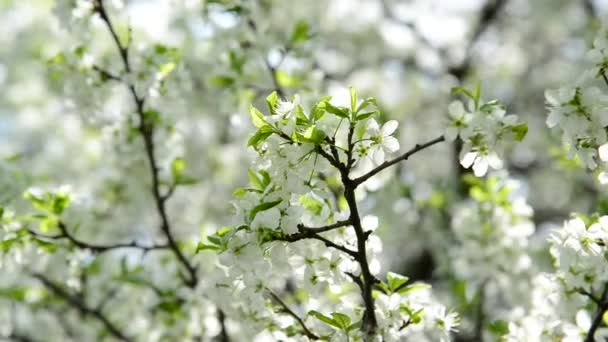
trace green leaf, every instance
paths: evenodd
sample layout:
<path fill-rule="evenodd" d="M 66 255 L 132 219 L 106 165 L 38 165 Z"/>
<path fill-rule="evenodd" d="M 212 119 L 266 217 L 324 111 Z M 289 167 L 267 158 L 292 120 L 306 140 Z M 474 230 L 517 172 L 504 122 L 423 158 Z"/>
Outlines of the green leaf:
<path fill-rule="evenodd" d="M 299 20 L 295 25 L 291 35 L 290 41 L 295 44 L 304 42 L 310 39 L 311 35 L 310 33 L 310 29 L 308 23 L 304 20 Z"/>
<path fill-rule="evenodd" d="M 517 141 L 522 141 L 526 136 L 528 131 L 528 127 L 527 123 L 522 123 L 511 127 L 511 130 L 514 134 Z"/>
<path fill-rule="evenodd" d="M 19 241 L 19 239 L 17 238 L 11 238 L 9 239 L 8 239 L 0 241 L 0 251 L 8 251 L 13 245 Z"/>
<path fill-rule="evenodd" d="M 276 206 L 282 202 L 282 198 L 274 201 L 262 203 L 254 207 L 250 212 L 249 216 L 249 220 L 252 221 L 259 212 L 262 212 L 270 209 Z"/>
<path fill-rule="evenodd" d="M 338 116 L 343 118 L 347 118 L 349 117 L 348 110 L 347 108 L 335 106 L 328 102 L 326 102 L 325 105 L 325 110 L 330 113 Z"/>
<path fill-rule="evenodd" d="M 146 123 L 150 123 L 155 124 L 159 123 L 161 120 L 161 115 L 159 111 L 155 110 L 148 110 L 143 112 L 143 115 Z"/>
<path fill-rule="evenodd" d="M 171 164 L 171 169 L 172 175 L 174 179 L 178 179 L 183 173 L 185 169 L 185 160 L 182 158 L 175 158 Z"/>
<path fill-rule="evenodd" d="M 170 62 L 160 65 L 159 69 L 158 71 L 161 77 L 162 78 L 166 78 L 176 67 L 176 63 L 172 62 Z"/>
<path fill-rule="evenodd" d="M 327 324 L 337 328 L 342 329 L 341 325 L 333 319 L 315 310 L 312 310 L 308 312 L 308 314 L 313 316 L 319 320 Z"/>
<path fill-rule="evenodd" d="M 509 331 L 508 323 L 506 321 L 502 320 L 497 320 L 490 322 L 488 325 L 488 330 L 494 334 L 500 336 L 502 336 L 508 333 Z"/>
<path fill-rule="evenodd" d="M 48 60 L 47 63 L 50 65 L 60 65 L 65 63 L 66 61 L 65 53 L 61 52 L 59 53 Z"/>
<path fill-rule="evenodd" d="M 255 127 L 260 128 L 268 125 L 268 124 L 265 119 L 263 114 L 257 109 L 252 105 L 250 105 L 249 111 L 251 119 L 252 122 Z"/>
<path fill-rule="evenodd" d="M 368 97 L 370 98 L 366 98 L 359 106 L 356 110 L 357 113 L 361 112 L 364 109 L 371 105 L 372 105 L 377 108 L 378 107 L 376 98 L 372 97 Z"/>
<path fill-rule="evenodd" d="M 259 173 L 260 177 L 261 175 L 262 185 L 263 189 L 267 189 L 266 188 L 271 182 L 271 178 L 269 173 L 265 170 L 260 170 Z"/>
<path fill-rule="evenodd" d="M 234 230 L 234 227 L 230 226 L 226 226 L 221 228 L 216 232 L 217 233 L 215 234 L 221 237 L 223 237 L 227 235 Z"/>
<path fill-rule="evenodd" d="M 254 148 L 256 148 L 270 136 L 274 133 L 274 132 L 271 126 L 267 125 L 260 128 L 248 141 L 247 146 L 251 146 Z"/>
<path fill-rule="evenodd" d="M 224 75 L 217 75 L 211 78 L 211 82 L 214 86 L 219 87 L 228 87 L 234 84 L 235 82 L 235 78 L 230 76 Z"/>
<path fill-rule="evenodd" d="M 277 106 L 279 99 L 278 95 L 276 91 L 274 91 L 266 97 L 266 100 L 270 113 L 273 114 L 275 113 L 275 110 Z"/>
<path fill-rule="evenodd" d="M 27 288 L 19 287 L 10 287 L 8 288 L 1 288 L 0 291 L 0 297 L 3 297 L 8 298 L 14 300 L 18 302 L 23 302 L 27 299 L 28 290 Z"/>
<path fill-rule="evenodd" d="M 301 141 L 314 144 L 317 145 L 323 142 L 326 137 L 326 136 L 325 132 L 317 128 L 316 125 L 313 125 L 306 129 L 304 133 L 298 136 L 299 137 Z"/>
<path fill-rule="evenodd" d="M 419 283 L 415 283 L 417 284 L 413 284 L 406 286 L 402 289 L 398 291 L 401 294 L 406 294 L 417 291 L 431 288 L 431 285 Z"/>
<path fill-rule="evenodd" d="M 52 209 L 53 207 L 53 213 L 57 215 L 61 215 L 65 209 L 69 206 L 70 202 L 70 198 L 69 194 L 63 193 L 57 193 L 54 195 Z"/>
<path fill-rule="evenodd" d="M 379 112 L 377 111 L 371 111 L 373 112 L 368 112 L 359 114 L 357 115 L 355 120 L 358 121 L 363 120 L 373 115 L 379 114 Z"/>
<path fill-rule="evenodd" d="M 44 219 L 40 220 L 39 224 L 39 228 L 41 232 L 46 233 L 57 227 L 59 223 L 59 219 L 55 216 L 49 216 Z"/>
<path fill-rule="evenodd" d="M 356 113 L 357 107 L 356 109 L 357 101 L 357 93 L 355 88 L 351 86 L 352 87 L 349 87 L 350 98 L 351 110 L 352 113 Z"/>
<path fill-rule="evenodd" d="M 197 245 L 197 247 L 195 253 L 199 253 L 200 251 L 209 250 L 216 251 L 220 251 L 221 249 L 220 247 L 215 245 L 207 244 L 200 242 Z"/>
<path fill-rule="evenodd" d="M 297 77 L 290 75 L 286 72 L 283 70 L 278 69 L 275 73 L 277 81 L 281 86 L 290 88 L 291 87 L 295 87 L 299 85 L 300 81 Z"/>
<path fill-rule="evenodd" d="M 254 170 L 250 169 L 248 171 L 248 176 L 251 186 L 256 189 L 264 191 L 265 187 L 263 185 L 262 180 Z"/>
<path fill-rule="evenodd" d="M 391 292 L 393 292 L 401 287 L 408 282 L 409 278 L 396 273 L 391 272 L 387 272 L 387 280 L 388 288 L 389 288 Z"/>
<path fill-rule="evenodd" d="M 215 245 L 221 245 L 222 243 L 222 241 L 220 237 L 213 235 L 211 235 L 207 237 L 208 240 Z"/>
<path fill-rule="evenodd" d="M 334 312 L 330 314 L 332 315 L 334 321 L 338 324 L 341 329 L 346 330 L 351 325 L 351 321 L 350 317 L 344 314 L 338 312 Z"/>
<path fill-rule="evenodd" d="M 310 122 L 308 118 L 300 105 L 297 105 L 295 111 L 296 121 L 296 125 L 301 126 L 306 126 L 310 124 Z"/>
<path fill-rule="evenodd" d="M 301 196 L 299 200 L 300 204 L 307 210 L 315 215 L 319 215 L 321 213 L 324 206 L 322 202 L 310 194 L 306 194 L 302 196 Z"/>
<path fill-rule="evenodd" d="M 311 113 L 311 117 L 313 121 L 313 122 L 318 120 L 322 118 L 325 115 L 326 111 L 326 105 L 331 98 L 330 96 L 326 96 L 319 100 L 313 107 Z"/>

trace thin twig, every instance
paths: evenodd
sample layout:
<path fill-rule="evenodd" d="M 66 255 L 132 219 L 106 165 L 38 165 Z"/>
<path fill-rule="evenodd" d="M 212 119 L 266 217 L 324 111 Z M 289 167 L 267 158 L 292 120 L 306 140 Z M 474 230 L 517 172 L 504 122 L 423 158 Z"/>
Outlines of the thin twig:
<path fill-rule="evenodd" d="M 603 320 L 603 315 L 608 309 L 608 303 L 607 299 L 608 295 L 608 283 L 604 285 L 604 288 L 601 295 L 599 300 L 599 304 L 596 310 L 591 326 L 590 326 L 585 339 L 585 342 L 595 342 L 595 333 L 601 324 Z"/>
<path fill-rule="evenodd" d="M 391 160 L 386 161 L 364 175 L 357 178 L 352 181 L 356 187 L 383 170 L 392 166 L 402 161 L 406 160 L 413 155 L 425 149 L 445 140 L 443 135 L 434 139 L 422 144 L 416 144 L 415 147 L 411 149 L 399 156 Z"/>
<path fill-rule="evenodd" d="M 273 299 L 275 301 L 281 306 L 283 311 L 293 317 L 298 323 L 301 327 L 307 337 L 314 340 L 318 340 L 320 338 L 316 334 L 312 333 L 303 320 L 282 301 L 277 295 L 273 293 L 270 289 L 266 288 L 267 291 Z"/>
<path fill-rule="evenodd" d="M 29 234 L 38 238 L 54 240 L 58 240 L 65 239 L 69 241 L 78 248 L 87 249 L 95 253 L 103 253 L 118 249 L 129 249 L 127 248 L 138 249 L 147 252 L 153 250 L 169 249 L 169 245 L 163 244 L 143 245 L 135 241 L 127 243 L 119 243 L 104 245 L 85 242 L 74 237 L 69 231 L 64 223 L 60 221 L 58 224 L 61 234 L 53 235 L 45 235 L 30 229 L 27 230 Z"/>
<path fill-rule="evenodd" d="M 161 220 L 161 224 L 160 228 L 167 239 L 169 247 L 183 266 L 188 271 L 188 279 L 183 279 L 189 287 L 194 288 L 198 282 L 197 271 L 196 267 L 189 262 L 177 244 L 170 225 L 166 208 L 166 203 L 172 191 L 162 195 L 160 189 L 159 168 L 155 153 L 155 146 L 153 138 L 154 133 L 153 124 L 145 115 L 145 98 L 137 93 L 134 84 L 125 81 L 125 84 L 131 93 L 139 120 L 138 130 L 144 142 L 144 146 L 150 170 L 152 181 L 152 191 L 158 214 Z M 95 0 L 95 9 L 108 29 L 115 43 L 117 49 L 121 57 L 125 71 L 128 75 L 131 71 L 128 49 L 131 38 L 127 44 L 123 45 L 117 35 L 111 20 L 107 14 L 104 5 L 103 0 Z"/>
<path fill-rule="evenodd" d="M 69 293 L 59 285 L 40 273 L 34 273 L 33 277 L 37 279 L 48 289 L 56 295 L 66 301 L 71 306 L 75 308 L 84 315 L 93 317 L 94 318 L 103 324 L 110 334 L 119 340 L 127 342 L 133 341 L 129 337 L 110 321 L 101 310 L 88 307 L 83 300 Z"/>

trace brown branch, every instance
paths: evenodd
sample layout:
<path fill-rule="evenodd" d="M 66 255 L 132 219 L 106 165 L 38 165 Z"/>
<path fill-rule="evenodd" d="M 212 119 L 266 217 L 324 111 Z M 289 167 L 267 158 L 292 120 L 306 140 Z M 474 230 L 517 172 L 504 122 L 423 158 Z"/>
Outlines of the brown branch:
<path fill-rule="evenodd" d="M 303 231 L 301 232 L 274 238 L 277 241 L 293 242 L 306 239 L 313 239 L 318 240 L 322 242 L 327 246 L 338 250 L 354 258 L 357 256 L 357 252 L 336 243 L 312 231 Z"/>
<path fill-rule="evenodd" d="M 596 311 L 591 325 L 588 330 L 587 335 L 584 341 L 587 342 L 595 342 L 595 333 L 601 324 L 603 320 L 603 315 L 608 309 L 608 303 L 607 299 L 608 295 L 608 283 L 605 284 L 600 298 L 599 299 Z"/>
<path fill-rule="evenodd" d="M 27 230 L 29 234 L 38 238 L 56 240 L 66 239 L 67 240 L 77 247 L 83 249 L 87 249 L 95 253 L 103 253 L 118 249 L 124 249 L 128 248 L 137 249 L 147 252 L 153 250 L 169 249 L 169 245 L 163 244 L 143 245 L 135 241 L 127 243 L 119 243 L 104 245 L 85 242 L 74 237 L 69 231 L 64 223 L 60 221 L 58 227 L 62 233 L 55 235 L 45 235 L 29 229 Z"/>
<path fill-rule="evenodd" d="M 351 222 L 348 218 L 347 220 L 344 220 L 338 221 L 332 224 L 320 227 L 308 227 L 301 224 L 298 225 L 298 229 L 303 232 L 307 232 L 320 233 L 330 231 L 339 228 L 347 226 L 351 224 Z"/>
<path fill-rule="evenodd" d="M 319 338 L 318 336 L 311 332 L 309 328 L 308 328 L 303 320 L 283 302 L 277 295 L 273 293 L 270 289 L 266 288 L 267 292 L 269 293 L 273 300 L 277 302 L 281 306 L 283 311 L 295 319 L 301 327 L 305 334 L 309 339 L 318 340 Z"/>
<path fill-rule="evenodd" d="M 95 318 L 97 320 L 104 325 L 110 334 L 119 340 L 127 342 L 133 341 L 107 318 L 101 310 L 88 307 L 84 301 L 84 300 L 73 295 L 68 292 L 59 285 L 40 273 L 34 273 L 33 277 L 37 279 L 49 290 L 53 293 L 67 302 L 71 306 L 78 310 L 81 314 Z"/>
<path fill-rule="evenodd" d="M 409 150 L 398 157 L 388 161 L 386 161 L 364 175 L 357 178 L 352 181 L 355 187 L 360 185 L 367 180 L 383 170 L 392 166 L 402 161 L 406 160 L 413 155 L 425 149 L 445 140 L 444 136 L 441 136 L 422 144 L 416 144 L 415 147 Z"/>
<path fill-rule="evenodd" d="M 140 122 L 139 123 L 138 130 L 144 142 L 144 146 L 150 170 L 152 181 L 152 191 L 157 211 L 161 220 L 161 224 L 160 228 L 167 239 L 169 247 L 182 265 L 187 270 L 189 277 L 183 281 L 190 287 L 194 288 L 198 282 L 197 271 L 195 266 L 191 264 L 180 249 L 173 235 L 169 221 L 165 204 L 172 192 L 163 195 L 160 190 L 159 169 L 155 154 L 155 146 L 153 138 L 154 132 L 154 125 L 147 118 L 144 111 L 145 103 L 145 98 L 137 94 L 134 84 L 125 82 L 132 96 Z M 126 74 L 131 72 L 128 50 L 128 45 L 123 45 L 117 35 L 113 25 L 106 11 L 102 0 L 95 0 L 95 11 L 98 13 L 108 29 L 114 41 L 122 60 Z"/>

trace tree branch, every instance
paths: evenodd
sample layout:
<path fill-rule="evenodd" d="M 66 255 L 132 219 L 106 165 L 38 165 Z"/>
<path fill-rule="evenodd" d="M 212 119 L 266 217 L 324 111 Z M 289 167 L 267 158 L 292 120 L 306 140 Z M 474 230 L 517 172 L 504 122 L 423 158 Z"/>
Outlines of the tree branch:
<path fill-rule="evenodd" d="M 110 334 L 119 340 L 127 342 L 131 342 L 132 340 L 108 319 L 99 309 L 89 308 L 83 300 L 69 293 L 59 285 L 40 273 L 34 273 L 33 277 L 37 279 L 49 290 L 53 293 L 67 302 L 68 304 L 76 309 L 85 316 L 90 316 L 94 318 L 104 325 L 104 327 L 108 330 Z"/>
<path fill-rule="evenodd" d="M 154 132 L 154 128 L 153 123 L 149 121 L 144 112 L 145 102 L 145 98 L 138 95 L 134 85 L 130 83 L 125 82 L 132 96 L 136 109 L 137 114 L 140 120 L 138 130 L 143 140 L 152 180 L 152 191 L 158 214 L 161 220 L 161 230 L 167 239 L 168 245 L 179 261 L 188 272 L 189 278 L 184 280 L 189 287 L 194 288 L 198 282 L 197 271 L 195 266 L 189 262 L 175 241 L 169 221 L 165 204 L 172 192 L 171 191 L 164 195 L 160 192 L 159 168 L 155 155 L 155 147 L 153 138 Z M 106 11 L 102 0 L 95 0 L 95 4 L 94 8 L 101 18 L 107 27 L 113 39 L 121 57 L 126 74 L 131 72 L 128 50 L 128 45 L 123 45 L 120 41 L 116 33 L 113 25 Z"/>
<path fill-rule="evenodd" d="M 64 223 L 60 221 L 58 224 L 61 234 L 55 235 L 45 235 L 29 229 L 27 230 L 29 234 L 38 238 L 57 240 L 66 239 L 78 248 L 90 250 L 95 253 L 103 253 L 118 249 L 130 248 L 142 250 L 144 253 L 152 250 L 167 249 L 170 247 L 165 244 L 142 245 L 135 241 L 127 243 L 118 243 L 106 245 L 96 244 L 85 242 L 74 237 L 68 230 Z"/>
<path fill-rule="evenodd" d="M 277 241 L 293 242 L 306 239 L 313 239 L 321 241 L 327 246 L 341 251 L 354 258 L 357 256 L 357 252 L 338 244 L 337 244 L 313 231 L 301 231 L 303 232 L 296 233 L 275 238 L 276 242 Z"/>
<path fill-rule="evenodd" d="M 303 232 L 307 232 L 320 233 L 351 225 L 351 223 L 350 219 L 346 219 L 348 220 L 344 220 L 338 221 L 332 224 L 320 227 L 308 227 L 301 224 L 298 225 L 298 229 Z"/>
<path fill-rule="evenodd" d="M 318 336 L 311 332 L 302 319 L 285 304 L 277 295 L 273 293 L 270 289 L 266 288 L 267 291 L 275 302 L 276 302 L 281 306 L 283 311 L 288 314 L 296 320 L 301 327 L 305 334 L 309 339 L 318 340 L 319 338 Z"/>
<path fill-rule="evenodd" d="M 386 161 L 364 175 L 357 178 L 352 181 L 355 187 L 359 186 L 367 180 L 383 170 L 392 166 L 402 161 L 406 160 L 413 155 L 425 149 L 445 140 L 443 135 L 432 140 L 422 144 L 416 144 L 415 147 L 409 150 L 398 157 L 388 161 Z"/>
<path fill-rule="evenodd" d="M 591 325 L 587 333 L 585 340 L 585 342 L 595 342 L 595 333 L 601 324 L 603 319 L 603 315 L 608 309 L 608 303 L 607 299 L 608 295 L 608 283 L 605 284 L 600 298 L 599 299 L 599 303 L 597 308 Z"/>

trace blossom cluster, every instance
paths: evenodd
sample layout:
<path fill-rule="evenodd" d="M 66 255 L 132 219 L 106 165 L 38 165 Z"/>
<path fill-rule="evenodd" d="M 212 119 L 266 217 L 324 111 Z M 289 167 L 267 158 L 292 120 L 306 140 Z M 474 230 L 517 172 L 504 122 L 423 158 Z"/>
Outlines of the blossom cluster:
<path fill-rule="evenodd" d="M 409 283 L 406 277 L 388 272 L 385 283 L 380 280 L 381 267 L 379 257 L 383 247 L 379 237 L 373 233 L 378 224 L 377 218 L 368 216 L 359 219 L 353 185 L 357 178 L 351 179 L 350 170 L 366 159 L 377 165 L 384 163 L 387 156 L 399 149 L 398 140 L 392 136 L 397 127 L 397 121 L 390 121 L 380 126 L 373 117 L 377 112 L 373 97 L 358 102 L 355 91 L 351 89 L 351 108 L 337 106 L 324 97 L 314 105 L 309 113 L 305 112 L 297 96 L 291 101 L 280 100 L 275 92 L 266 98 L 270 115 L 264 115 L 254 107 L 250 108 L 251 119 L 257 131 L 248 142 L 259 156 L 249 174 L 250 186 L 235 191 L 236 217 L 240 218 L 236 225 L 221 229 L 198 246 L 200 250 L 210 249 L 220 253 L 219 262 L 225 273 L 225 279 L 218 284 L 240 297 L 240 304 L 232 307 L 277 334 L 289 331 L 302 336 L 326 336 L 340 341 L 347 336 L 356 340 L 364 339 L 366 322 L 370 314 L 359 298 L 367 305 L 374 300 L 366 297 L 365 288 L 376 283 L 373 330 L 387 341 L 397 341 L 407 336 L 446 340 L 459 322 L 456 314 L 447 310 L 432 297 L 425 284 Z M 277 315 L 274 309 L 285 312 L 285 303 L 278 297 L 288 297 L 290 303 L 294 301 L 302 321 L 298 321 L 293 315 Z M 343 182 L 344 194 L 332 193 L 326 179 L 334 174 Z"/>
<path fill-rule="evenodd" d="M 555 271 L 536 275 L 532 283 L 532 294 L 528 311 L 523 315 L 509 324 L 509 331 L 506 337 L 507 341 L 554 339 L 569 341 L 581 341 L 590 333 L 597 340 L 603 340 L 608 337 L 608 329 L 597 326 L 592 330 L 592 320 L 601 319 L 606 307 L 607 277 L 605 240 L 608 235 L 608 216 L 584 217 L 580 215 L 564 222 L 563 227 L 554 231 L 549 239 L 550 251 L 554 261 Z"/>
<path fill-rule="evenodd" d="M 485 102 L 481 99 L 479 84 L 474 91 L 460 87 L 452 89 L 454 93 L 461 93 L 468 98 L 466 106 L 459 100 L 452 101 L 448 108 L 450 120 L 445 131 L 445 140 L 454 141 L 457 137 L 464 143 L 460 153 L 460 161 L 462 166 L 466 168 L 472 167 L 476 176 L 480 177 L 485 175 L 489 167 L 496 169 L 502 168 L 502 150 L 505 143 L 510 139 L 521 141 L 526 136 L 528 128 L 526 123 L 520 122 L 516 114 L 506 114 L 505 106 L 500 101 L 496 100 Z"/>
<path fill-rule="evenodd" d="M 608 149 L 606 128 L 608 124 L 608 95 L 604 89 L 608 84 L 608 79 L 606 73 L 606 68 L 608 64 L 607 50 L 608 30 L 602 28 L 593 42 L 593 46 L 587 55 L 588 68 L 572 84 L 553 90 L 546 90 L 545 95 L 549 114 L 546 120 L 547 126 L 551 128 L 557 127 L 562 136 L 562 140 L 568 151 L 568 158 L 577 157 L 583 165 L 592 170 L 596 169 L 601 162 L 608 161 Z M 603 184 L 608 183 L 608 174 L 602 170 L 599 175 L 599 181 Z"/>

